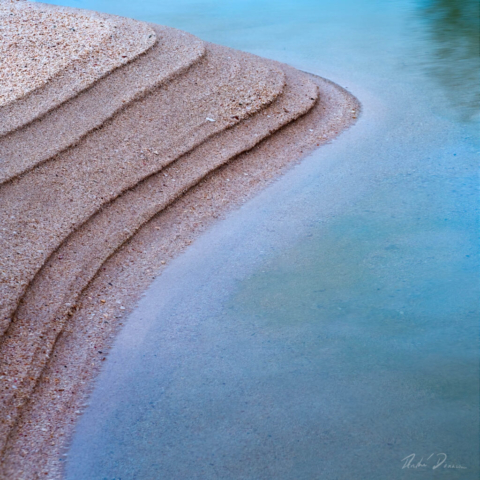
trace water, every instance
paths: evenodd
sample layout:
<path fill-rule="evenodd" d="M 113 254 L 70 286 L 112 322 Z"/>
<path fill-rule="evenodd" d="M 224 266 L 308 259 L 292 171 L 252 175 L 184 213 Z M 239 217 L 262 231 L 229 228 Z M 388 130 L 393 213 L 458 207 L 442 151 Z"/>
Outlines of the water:
<path fill-rule="evenodd" d="M 67 479 L 353 479 L 477 479 L 479 475 L 479 345 L 478 138 L 479 102 L 478 3 L 464 0 L 398 1 L 311 0 L 283 1 L 209 1 L 139 2 L 114 1 L 71 1 L 69 5 L 110 12 L 177 27 L 211 41 L 270 57 L 331 79 L 348 88 L 362 101 L 364 110 L 359 122 L 330 145 L 324 146 L 264 192 L 212 228 L 155 281 L 121 333 L 98 380 L 87 411 L 79 423 L 67 464 Z M 427 466 L 404 468 L 412 453 Z"/>

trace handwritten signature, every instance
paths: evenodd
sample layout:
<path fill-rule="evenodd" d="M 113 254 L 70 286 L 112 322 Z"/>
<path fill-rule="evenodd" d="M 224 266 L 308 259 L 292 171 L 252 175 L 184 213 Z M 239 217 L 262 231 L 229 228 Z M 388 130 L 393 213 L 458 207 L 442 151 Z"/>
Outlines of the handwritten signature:
<path fill-rule="evenodd" d="M 460 464 L 448 463 L 447 460 L 447 455 L 444 453 L 432 453 L 424 462 L 424 456 L 418 461 L 415 460 L 417 454 L 413 453 L 406 457 L 401 460 L 403 462 L 402 469 L 413 469 L 432 468 L 433 471 L 439 468 L 454 469 L 466 469 L 468 468 Z"/>

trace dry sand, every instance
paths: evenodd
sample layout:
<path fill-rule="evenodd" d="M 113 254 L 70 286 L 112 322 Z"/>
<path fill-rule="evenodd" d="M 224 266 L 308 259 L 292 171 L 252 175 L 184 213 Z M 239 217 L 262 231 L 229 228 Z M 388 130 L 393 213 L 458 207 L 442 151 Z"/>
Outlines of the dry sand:
<path fill-rule="evenodd" d="M 155 45 L 134 62 L 115 70 L 101 81 L 96 83 L 67 102 L 52 110 L 36 121 L 0 138 L 0 184 L 5 182 L 29 170 L 59 153 L 74 146 L 85 136 L 103 124 L 135 99 L 139 99 L 153 89 L 168 82 L 185 71 L 206 53 L 204 43 L 192 35 L 167 27 L 151 25 L 156 34 L 157 41 Z"/>
<path fill-rule="evenodd" d="M 204 42 L 187 34 L 166 27 L 145 26 L 155 32 L 157 43 L 143 55 L 99 79 L 79 94 L 72 91 L 66 101 L 48 109 L 45 114 L 0 138 L 1 169 L 0 202 L 0 315 L 0 412 L 1 478 L 61 478 L 63 453 L 90 385 L 122 320 L 152 279 L 201 232 L 217 218 L 259 190 L 289 166 L 354 122 L 360 107 L 356 99 L 335 84 L 272 61 Z"/>
<path fill-rule="evenodd" d="M 10 103 L 39 88 L 68 67 L 75 61 L 86 57 L 108 37 L 112 35 L 114 26 L 110 20 L 102 21 L 94 17 L 47 8 L 43 9 L 37 5 L 24 2 L 1 2 L 0 7 L 0 18 L 3 40 L 0 47 L 0 106 Z M 39 36 L 42 41 L 36 41 Z"/>
<path fill-rule="evenodd" d="M 133 60 L 153 46 L 156 41 L 155 32 L 146 23 L 111 15 L 20 0 L 0 0 L 1 43 L 0 52 L 0 137 L 31 122 L 80 92 L 116 68 Z"/>

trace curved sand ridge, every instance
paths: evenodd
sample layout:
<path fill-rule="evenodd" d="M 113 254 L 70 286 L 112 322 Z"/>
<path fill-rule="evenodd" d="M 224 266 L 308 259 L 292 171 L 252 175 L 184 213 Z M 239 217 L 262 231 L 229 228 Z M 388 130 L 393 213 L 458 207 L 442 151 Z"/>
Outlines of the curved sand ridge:
<path fill-rule="evenodd" d="M 51 111 L 35 122 L 0 138 L 0 184 L 10 180 L 68 148 L 74 146 L 86 135 L 103 124 L 135 99 L 139 99 L 151 90 L 164 84 L 181 74 L 205 54 L 205 47 L 202 41 L 193 36 L 175 29 L 154 25 L 150 25 L 156 34 L 157 42 L 151 49 L 135 61 L 115 70 L 111 74 L 97 82 L 90 88 Z"/>
<path fill-rule="evenodd" d="M 156 41 L 155 33 L 146 23 L 105 14 L 24 1 L 0 0 L 0 108 L 0 137 L 38 118 L 86 88 L 116 68 L 131 61 L 152 47 Z"/>
<path fill-rule="evenodd" d="M 0 45 L 0 106 L 11 103 L 43 85 L 75 61 L 90 54 L 92 50 L 105 40 L 113 32 L 113 22 L 106 20 L 102 21 L 92 16 L 86 16 L 60 11 L 53 12 L 48 7 L 43 9 L 37 5 L 24 2 L 1 2 L 0 7 L 0 22 L 2 26 L 2 41 Z M 82 22 L 82 28 L 78 28 L 78 22 Z"/>
<path fill-rule="evenodd" d="M 3 264 L 4 272 L 0 292 L 3 301 L 0 307 L 0 334 L 4 331 L 24 289 L 44 262 L 64 238 L 104 205 L 146 177 L 164 167 L 212 135 L 234 124 L 273 100 L 283 89 L 284 77 L 281 71 L 252 56 L 211 45 L 206 56 L 185 74 L 164 87 L 126 108 L 101 129 L 94 131 L 73 149 L 68 150 L 4 186 L 0 191 L 0 202 L 5 208 L 0 213 L 0 222 L 5 232 L 0 240 L 0 248 L 4 256 Z M 195 88 L 203 81 L 206 88 Z"/>
<path fill-rule="evenodd" d="M 92 375 L 90 352 L 93 340 L 70 343 L 65 357 L 65 340 L 81 333 L 75 323 L 106 268 L 115 268 L 117 275 L 125 269 L 119 266 L 136 237 L 143 238 L 156 221 L 165 239 L 150 238 L 157 265 L 164 244 L 170 242 L 170 256 L 177 254 L 183 246 L 181 231 L 195 232 L 229 205 L 235 204 L 235 198 L 254 192 L 261 179 L 273 178 L 282 168 L 351 124 L 359 109 L 358 101 L 338 86 L 280 64 L 230 49 L 205 43 L 188 34 L 161 26 L 152 26 L 158 42 L 143 55 L 49 109 L 42 116 L 1 138 L 0 215 L 0 332 L 3 336 L 0 345 L 0 448 L 4 453 L 1 474 L 16 478 L 33 478 L 58 447 L 49 448 L 55 431 L 64 428 L 68 409 L 77 407 L 85 388 L 80 386 L 79 373 Z M 63 366 L 75 358 L 76 377 L 57 374 L 53 386 L 47 373 L 60 358 Z M 69 385 L 69 394 L 55 411 L 44 407 L 59 395 L 43 392 L 50 387 L 55 391 L 60 381 Z M 140 292 L 148 283 L 151 274 L 123 279 L 131 292 Z M 30 441 L 42 444 L 26 464 L 22 446 Z M 199 200 L 199 191 L 206 198 L 223 197 L 215 212 Z M 102 329 L 94 334 L 94 343 L 106 341 L 115 330 Z M 184 213 L 191 210 L 197 216 L 205 211 L 203 222 Z M 257 171 L 257 182 L 244 184 L 248 176 Z M 226 194 L 225 174 L 229 176 L 230 194 Z M 92 319 L 87 328 L 98 328 Z M 183 221 L 185 226 L 180 230 L 175 226 Z M 138 299 L 133 293 L 128 304 Z M 231 190 L 236 181 L 241 188 Z"/>

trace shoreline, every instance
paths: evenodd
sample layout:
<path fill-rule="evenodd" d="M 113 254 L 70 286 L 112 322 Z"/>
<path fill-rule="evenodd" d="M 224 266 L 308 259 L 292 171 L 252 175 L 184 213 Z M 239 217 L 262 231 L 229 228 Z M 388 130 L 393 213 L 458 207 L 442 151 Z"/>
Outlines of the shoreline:
<path fill-rule="evenodd" d="M 53 222 L 58 221 L 58 239 L 44 244 L 51 252 L 33 263 L 25 292 L 19 297 L 15 313 L 0 346 L 0 357 L 8 360 L 1 380 L 19 382 L 20 392 L 2 394 L 4 405 L 17 415 L 4 424 L 3 475 L 27 478 L 47 472 L 50 478 L 61 478 L 64 453 L 95 377 L 118 330 L 150 283 L 165 267 L 214 222 L 250 198 L 315 149 L 331 140 L 354 123 L 360 112 L 360 104 L 350 93 L 330 81 L 300 72 L 284 65 L 215 45 L 206 44 L 207 54 L 140 97 L 134 95 L 127 106 L 107 119 L 71 146 L 67 152 L 56 153 L 44 163 L 17 177 L 3 187 L 8 212 L 18 217 L 24 191 L 40 204 L 37 213 L 44 216 L 29 234 L 26 228 L 23 242 L 41 244 L 40 227 L 51 236 Z M 136 118 L 141 122 L 146 113 L 154 119 L 170 115 L 175 121 L 172 126 L 156 123 L 150 131 L 146 122 L 135 134 L 142 136 L 142 144 L 135 144 L 135 138 L 125 142 L 119 155 L 131 158 L 121 175 L 132 179 L 106 202 L 102 199 L 84 214 L 87 182 L 101 180 L 97 196 L 116 187 L 114 159 L 120 139 L 127 135 Z M 41 187 L 57 168 L 65 168 L 73 162 L 76 166 L 75 175 L 62 174 L 66 179 L 57 196 L 54 214 L 43 214 Z M 38 336 L 36 350 L 23 360 L 26 351 L 25 333 L 29 331 Z M 83 188 L 72 200 L 68 187 L 74 191 L 80 175 L 82 158 L 86 158 Z M 90 176 L 94 158 L 98 164 L 101 175 Z M 159 129 L 164 129 L 166 144 L 158 144 Z M 45 202 L 51 202 L 51 188 L 46 184 Z M 77 218 L 66 236 L 65 223 L 71 222 L 75 214 Z M 52 109 L 42 121 L 46 121 L 57 112 Z M 62 202 L 69 215 L 62 220 Z M 169 107 L 161 111 L 158 100 Z M 20 230 L 17 223 L 11 222 L 7 225 Z M 159 157 L 171 160 L 160 165 Z M 32 206 L 26 199 L 25 212 Z M 204 84 L 199 81 L 211 74 Z M 159 192 L 164 196 L 154 201 Z"/>
<path fill-rule="evenodd" d="M 175 204 L 153 218 L 108 261 L 83 293 L 79 302 L 82 306 L 70 319 L 70 324 L 57 344 L 56 351 L 44 372 L 29 406 L 10 441 L 8 449 L 11 471 L 17 471 L 15 467 L 27 464 L 34 472 L 41 464 L 41 469 L 49 472 L 50 478 L 62 478 L 63 466 L 77 419 L 86 404 L 95 379 L 104 361 L 108 361 L 108 349 L 144 291 L 171 261 L 183 252 L 192 242 L 212 225 L 281 176 L 317 147 L 316 143 L 299 142 L 293 146 L 300 158 L 276 158 L 275 165 L 262 165 L 261 156 L 286 146 L 296 125 L 285 127 L 284 137 L 273 144 L 266 141 L 235 161 L 222 167 L 213 175 L 187 193 Z M 311 113 L 297 120 L 302 130 L 318 127 L 322 136 L 327 134 L 322 143 L 328 143 L 341 132 L 341 126 L 335 123 L 319 124 L 318 119 L 323 113 L 323 105 L 319 104 Z M 181 213 L 208 195 L 212 196 L 210 205 L 204 205 L 200 215 L 191 212 L 190 218 L 180 217 Z M 351 95 L 328 80 L 318 79 L 321 84 L 346 99 Z M 59 382 L 54 381 L 66 364 L 69 374 Z M 27 461 L 21 450 L 37 451 Z M 221 199 L 218 193 L 220 185 L 225 196 Z M 62 394 L 58 395 L 58 385 L 62 385 Z M 55 445 L 51 445 L 50 438 L 56 438 Z M 159 230 L 167 232 L 159 238 Z M 93 344 L 93 348 L 85 349 L 84 346 Z M 227 177 L 229 190 L 225 190 Z M 297 141 L 303 138 L 300 132 Z M 93 318 L 101 323 L 92 323 Z M 360 104 L 352 102 L 358 109 Z"/>

